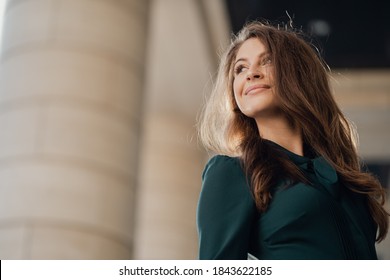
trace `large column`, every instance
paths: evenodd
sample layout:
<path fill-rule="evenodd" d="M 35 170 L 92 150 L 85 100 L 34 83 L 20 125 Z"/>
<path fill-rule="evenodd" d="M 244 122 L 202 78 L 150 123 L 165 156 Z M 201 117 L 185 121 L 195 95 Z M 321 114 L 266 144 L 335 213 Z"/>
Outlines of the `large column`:
<path fill-rule="evenodd" d="M 175 0 L 154 0 L 151 5 L 150 37 L 147 58 L 145 101 L 145 108 L 142 143 L 140 154 L 140 171 L 137 204 L 135 243 L 135 259 L 197 259 L 196 207 L 201 185 L 201 175 L 207 156 L 198 141 L 195 127 L 197 114 L 200 110 L 204 94 L 210 90 L 210 72 L 214 72 L 217 51 L 215 45 L 221 46 L 224 42 L 220 38 L 227 38 L 229 25 L 217 21 L 224 16 L 221 1 Z M 206 10 L 213 15 L 211 22 L 226 28 L 219 29 L 218 36 L 213 36 L 215 28 L 207 22 Z M 202 2 L 212 5 L 215 9 L 209 7 L 201 6 Z"/>
<path fill-rule="evenodd" d="M 203 154 L 196 144 L 196 139 L 193 120 L 182 116 L 161 112 L 149 114 L 144 123 L 143 143 L 141 151 L 140 170 L 140 186 L 137 198 L 137 217 L 135 241 L 135 258 L 140 259 L 195 259 L 197 255 L 197 236 L 195 222 L 196 205 L 201 183 L 201 176 L 204 160 Z"/>
<path fill-rule="evenodd" d="M 356 126 L 359 137 L 359 152 L 363 159 L 368 162 L 377 161 L 387 161 L 390 157 L 390 152 L 388 145 L 390 142 L 390 132 L 388 128 L 390 121 L 390 71 L 386 69 L 365 69 L 361 70 L 337 71 L 336 70 L 332 80 L 336 98 L 347 117 L 353 121 Z"/>
<path fill-rule="evenodd" d="M 143 57 L 145 46 L 148 0 L 9 0 L 6 9 L 0 70 L 0 259 L 124 259 L 132 257 L 133 233 L 134 188 L 136 179 L 141 87 L 143 75 Z"/>

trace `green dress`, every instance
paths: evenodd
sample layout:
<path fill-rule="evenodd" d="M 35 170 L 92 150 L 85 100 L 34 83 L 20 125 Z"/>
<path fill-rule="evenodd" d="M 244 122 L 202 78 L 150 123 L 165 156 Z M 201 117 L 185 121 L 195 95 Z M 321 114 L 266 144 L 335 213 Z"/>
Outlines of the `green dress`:
<path fill-rule="evenodd" d="M 271 142 L 290 158 L 304 173 L 313 185 L 295 183 L 287 187 L 278 186 L 273 189 L 271 202 L 266 212 L 260 214 L 257 210 L 247 181 L 238 158 L 218 155 L 209 160 L 202 175 L 203 183 L 198 205 L 197 220 L 199 239 L 199 259 L 246 259 L 253 256 L 258 259 L 333 259 L 377 259 L 375 247 L 376 227 L 370 215 L 366 201 L 363 196 L 350 191 L 339 183 L 337 174 L 333 168 L 321 157 L 310 158 L 297 155 Z"/>

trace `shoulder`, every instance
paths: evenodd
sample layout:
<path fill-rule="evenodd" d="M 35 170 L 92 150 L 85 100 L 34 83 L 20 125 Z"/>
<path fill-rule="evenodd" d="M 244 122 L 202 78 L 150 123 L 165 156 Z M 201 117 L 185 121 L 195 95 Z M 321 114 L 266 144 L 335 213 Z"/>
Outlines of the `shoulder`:
<path fill-rule="evenodd" d="M 210 159 L 207 163 L 202 176 L 203 181 L 197 209 L 197 222 L 199 238 L 199 259 L 246 259 L 249 250 L 250 236 L 254 220 L 257 216 L 257 212 L 256 207 L 251 195 L 250 189 L 238 158 L 218 155 Z"/>
<path fill-rule="evenodd" d="M 249 184 L 241 165 L 240 158 L 232 157 L 222 155 L 218 155 L 211 158 L 206 165 L 202 175 L 202 194 L 206 193 L 210 195 L 212 193 L 232 198 L 243 197 L 247 197 L 248 199 L 252 199 L 252 197 Z"/>
<path fill-rule="evenodd" d="M 209 159 L 205 167 L 202 175 L 202 179 L 204 180 L 210 177 L 223 177 L 235 175 L 244 176 L 244 174 L 239 158 L 235 157 L 231 157 L 223 155 L 216 155 Z"/>

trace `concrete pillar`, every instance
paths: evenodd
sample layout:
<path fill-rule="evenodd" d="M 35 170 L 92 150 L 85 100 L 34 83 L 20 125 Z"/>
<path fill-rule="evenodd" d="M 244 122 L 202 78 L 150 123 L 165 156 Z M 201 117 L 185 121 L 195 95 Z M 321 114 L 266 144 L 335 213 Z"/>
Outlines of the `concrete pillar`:
<path fill-rule="evenodd" d="M 140 259 L 195 259 L 197 255 L 197 236 L 195 220 L 196 207 L 201 181 L 201 174 L 204 160 L 203 155 L 196 143 L 196 133 L 193 127 L 193 120 L 185 117 L 167 113 L 149 114 L 145 121 L 140 163 L 140 186 L 137 198 L 137 214 L 135 252 L 135 258 Z"/>
<path fill-rule="evenodd" d="M 144 125 L 140 155 L 140 171 L 137 201 L 135 259 L 197 259 L 198 243 L 196 228 L 196 210 L 201 184 L 201 175 L 207 156 L 197 140 L 196 119 L 201 107 L 204 95 L 209 92 L 211 83 L 210 72 L 215 71 L 217 53 L 216 46 L 221 47 L 228 35 L 228 25 L 219 21 L 225 16 L 221 1 L 175 0 L 155 0 L 151 2 L 150 14 L 149 46 L 147 54 Z M 211 36 L 217 28 L 219 36 Z M 214 16 L 208 20 L 207 11 Z M 225 28 L 218 27 L 211 24 L 219 24 Z"/>
<path fill-rule="evenodd" d="M 334 70 L 332 81 L 332 85 L 335 91 L 335 96 L 342 109 L 346 115 L 356 126 L 359 137 L 359 152 L 361 157 L 368 162 L 377 161 L 375 162 L 387 161 L 390 157 L 390 151 L 387 144 L 390 143 L 390 132 L 388 128 L 390 121 L 390 71 L 386 69 L 365 69 L 363 70 L 356 70 L 342 71 Z"/>
<path fill-rule="evenodd" d="M 148 0 L 9 0 L 6 7 L 0 72 L 0 259 L 127 259 L 133 256 L 133 233 L 134 189 L 136 180 L 139 121 L 148 7 Z"/>

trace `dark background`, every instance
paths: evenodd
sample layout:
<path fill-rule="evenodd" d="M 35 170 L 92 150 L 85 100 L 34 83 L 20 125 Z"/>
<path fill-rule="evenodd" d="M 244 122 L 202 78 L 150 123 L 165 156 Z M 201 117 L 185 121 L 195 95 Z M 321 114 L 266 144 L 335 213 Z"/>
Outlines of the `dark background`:
<path fill-rule="evenodd" d="M 301 29 L 313 38 L 315 44 L 320 50 L 322 56 L 331 68 L 383 68 L 390 67 L 390 0 L 384 0 L 301 0 L 296 1 L 280 0 L 225 0 L 228 8 L 232 30 L 235 34 L 247 21 L 257 19 L 265 19 L 273 23 L 288 23 L 289 19 L 286 10 L 291 17 L 295 28 Z M 325 24 L 326 29 L 321 28 Z"/>

